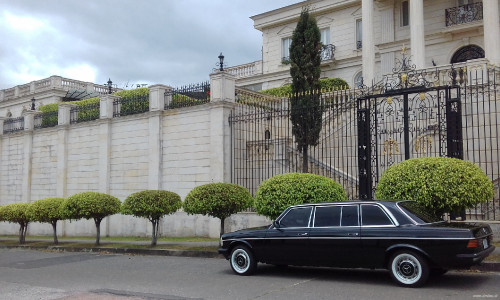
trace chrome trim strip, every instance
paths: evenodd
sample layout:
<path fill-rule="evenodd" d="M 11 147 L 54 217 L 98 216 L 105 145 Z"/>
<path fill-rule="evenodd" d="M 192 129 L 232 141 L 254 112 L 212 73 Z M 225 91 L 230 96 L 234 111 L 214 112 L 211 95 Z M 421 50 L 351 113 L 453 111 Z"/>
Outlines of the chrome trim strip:
<path fill-rule="evenodd" d="M 380 240 L 471 240 L 475 238 L 451 238 L 429 237 L 425 237 L 421 238 L 415 237 L 367 237 L 357 236 L 327 237 L 321 237 L 309 236 L 307 237 L 281 237 L 259 238 L 251 238 L 233 239 L 223 240 L 226 241 L 230 241 L 253 240 L 265 240 L 274 239 L 272 240 L 279 239 L 354 239 L 352 238 L 371 240 L 375 239 Z"/>

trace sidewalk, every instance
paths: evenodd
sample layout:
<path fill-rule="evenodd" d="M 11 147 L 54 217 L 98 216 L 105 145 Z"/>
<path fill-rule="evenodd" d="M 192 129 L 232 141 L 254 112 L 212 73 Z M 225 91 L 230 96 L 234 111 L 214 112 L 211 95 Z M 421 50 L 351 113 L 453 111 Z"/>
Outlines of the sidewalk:
<path fill-rule="evenodd" d="M 174 256 L 193 257 L 216 258 L 222 258 L 215 249 L 213 251 L 201 250 L 179 249 L 174 248 L 179 247 L 193 248 L 200 247 L 212 247 L 217 248 L 219 244 L 218 241 L 186 242 L 178 241 L 172 242 L 158 241 L 157 246 L 165 249 L 152 248 L 148 247 L 144 248 L 126 247 L 109 247 L 106 245 L 119 244 L 124 244 L 149 246 L 152 241 L 101 241 L 100 246 L 93 246 L 95 240 L 83 240 L 58 238 L 59 245 L 50 245 L 46 246 L 30 245 L 30 243 L 37 242 L 46 242 L 50 243 L 52 239 L 40 239 L 26 238 L 27 245 L 4 245 L 0 244 L 0 248 L 19 248 L 39 250 L 50 250 L 68 252 L 83 252 L 127 254 L 146 255 Z M 19 238 L 1 238 L 0 243 L 3 241 L 17 241 Z M 75 245 L 69 246 L 63 244 L 65 243 L 78 244 L 82 244 L 82 246 Z M 172 246 L 172 249 L 168 249 L 168 246 Z"/>
<path fill-rule="evenodd" d="M 54 245 L 44 246 L 30 245 L 29 242 L 51 242 L 51 239 L 27 239 L 28 245 L 2 245 L 1 241 L 17 241 L 17 238 L 0 238 L 0 249 L 5 248 L 10 249 L 14 248 L 19 249 L 49 250 L 67 252 L 86 252 L 108 254 L 122 254 L 145 255 L 172 256 L 207 258 L 224 258 L 215 250 L 211 251 L 203 250 L 191 250 L 173 249 L 178 246 L 188 248 L 203 247 L 218 247 L 218 241 L 190 242 L 183 242 L 179 241 L 172 242 L 158 241 L 156 246 L 163 246 L 167 249 L 147 248 L 130 248 L 108 247 L 105 244 L 119 244 L 142 245 L 147 246 L 151 244 L 151 241 L 102 241 L 99 247 L 84 245 L 93 244 L 95 240 L 80 240 L 59 238 L 60 243 L 82 244 L 82 246 L 74 246 Z M 484 261 L 481 265 L 472 267 L 472 270 L 476 270 L 486 272 L 500 272 L 500 262 L 492 262 Z M 491 255 L 500 256 L 500 247 L 497 247 Z M 168 246 L 172 246 L 172 249 L 168 249 Z"/>

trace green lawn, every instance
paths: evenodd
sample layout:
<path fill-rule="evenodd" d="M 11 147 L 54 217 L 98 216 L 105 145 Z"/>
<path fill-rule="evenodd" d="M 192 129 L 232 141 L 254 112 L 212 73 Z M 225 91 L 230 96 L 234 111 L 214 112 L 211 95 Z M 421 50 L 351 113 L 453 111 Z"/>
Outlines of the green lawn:
<path fill-rule="evenodd" d="M 159 237 L 157 242 L 201 242 L 218 241 L 219 239 L 215 238 L 197 237 Z M 101 236 L 100 240 L 103 241 L 151 241 L 151 237 L 136 237 L 132 236 L 120 237 L 105 237 Z M 90 236 L 62 237 L 58 236 L 59 240 L 94 240 L 97 238 L 94 236 Z M 31 239 L 42 239 L 53 240 L 53 236 L 26 236 L 26 241 L 29 241 Z M 0 235 L 0 240 L 7 238 L 13 238 L 18 239 L 18 235 Z"/>

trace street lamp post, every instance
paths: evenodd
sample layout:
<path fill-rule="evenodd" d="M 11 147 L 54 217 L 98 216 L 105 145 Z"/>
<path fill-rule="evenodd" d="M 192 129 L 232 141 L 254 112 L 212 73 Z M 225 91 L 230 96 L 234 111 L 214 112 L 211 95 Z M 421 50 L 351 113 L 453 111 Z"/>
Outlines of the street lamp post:
<path fill-rule="evenodd" d="M 110 78 L 109 78 L 107 83 L 108 87 L 108 94 L 112 94 L 112 82 Z"/>
<path fill-rule="evenodd" d="M 222 51 L 218 57 L 219 59 L 219 64 L 220 68 L 219 69 L 220 71 L 224 71 L 223 66 L 224 68 L 224 54 L 223 56 Z"/>

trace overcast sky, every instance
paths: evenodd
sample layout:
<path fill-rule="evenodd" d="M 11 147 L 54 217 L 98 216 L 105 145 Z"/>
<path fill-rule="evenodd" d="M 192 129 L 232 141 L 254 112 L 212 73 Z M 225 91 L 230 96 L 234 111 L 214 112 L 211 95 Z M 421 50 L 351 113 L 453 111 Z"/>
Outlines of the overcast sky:
<path fill-rule="evenodd" d="M 0 0 L 0 90 L 55 75 L 102 84 L 110 78 L 118 88 L 131 88 L 139 84 L 153 84 L 158 83 L 177 86 L 209 80 L 209 76 L 218 61 L 218 54 L 223 51 L 227 65 L 232 66 L 260 60 L 262 41 L 261 32 L 253 28 L 253 21 L 248 17 L 295 3 L 301 0 L 91 0 Z"/>

